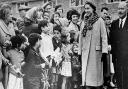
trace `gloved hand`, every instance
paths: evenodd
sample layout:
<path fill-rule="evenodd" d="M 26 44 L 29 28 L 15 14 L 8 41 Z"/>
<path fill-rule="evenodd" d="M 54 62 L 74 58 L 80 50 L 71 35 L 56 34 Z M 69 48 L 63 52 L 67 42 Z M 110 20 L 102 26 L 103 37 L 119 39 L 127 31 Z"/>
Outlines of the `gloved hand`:
<path fill-rule="evenodd" d="M 101 61 L 107 60 L 107 53 L 103 53 L 101 59 Z"/>
<path fill-rule="evenodd" d="M 41 66 L 41 68 L 45 68 L 45 63 L 42 63 Z"/>

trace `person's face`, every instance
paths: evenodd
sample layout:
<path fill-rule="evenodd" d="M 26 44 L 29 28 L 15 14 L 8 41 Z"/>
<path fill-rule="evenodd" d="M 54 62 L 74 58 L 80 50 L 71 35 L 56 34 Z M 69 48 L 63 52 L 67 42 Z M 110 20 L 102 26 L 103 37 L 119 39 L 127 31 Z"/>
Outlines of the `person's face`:
<path fill-rule="evenodd" d="M 73 46 L 73 51 L 74 53 L 78 53 L 78 46 L 76 45 Z"/>
<path fill-rule="evenodd" d="M 21 10 L 20 12 L 19 10 L 20 17 L 24 18 L 26 14 L 26 10 Z"/>
<path fill-rule="evenodd" d="M 108 14 L 108 11 L 104 9 L 103 10 L 101 13 L 101 16 L 104 20 L 105 18 Z"/>
<path fill-rule="evenodd" d="M 7 8 L 6 19 L 7 22 L 12 21 L 12 12 L 9 8 L 8 10 Z"/>
<path fill-rule="evenodd" d="M 45 11 L 51 12 L 51 5 L 48 5 L 45 9 Z"/>
<path fill-rule="evenodd" d="M 75 25 L 78 21 L 78 15 L 72 15 L 72 21 Z"/>
<path fill-rule="evenodd" d="M 88 17 L 92 15 L 93 11 L 93 8 L 89 5 L 87 4 L 84 6 L 85 10 L 84 8 L 85 14 L 85 18 L 87 16 Z"/>
<path fill-rule="evenodd" d="M 48 26 L 48 25 L 44 27 L 41 27 L 43 33 L 48 34 L 49 34 L 50 30 Z"/>
<path fill-rule="evenodd" d="M 127 8 L 126 3 L 120 3 L 118 7 L 118 13 L 119 17 L 123 19 L 127 14 Z"/>
<path fill-rule="evenodd" d="M 54 22 L 57 22 L 59 20 L 60 16 L 58 14 L 54 14 Z"/>
<path fill-rule="evenodd" d="M 60 13 L 60 16 L 64 15 L 63 14 L 63 8 L 61 7 L 59 7 L 56 12 Z"/>
<path fill-rule="evenodd" d="M 58 30 L 54 30 L 54 37 L 58 38 L 59 40 L 61 38 L 61 34 Z"/>
<path fill-rule="evenodd" d="M 43 19 L 48 21 L 49 23 L 50 19 L 50 14 L 46 12 L 45 14 L 44 12 Z"/>
<path fill-rule="evenodd" d="M 106 25 L 110 25 L 111 23 L 111 19 L 107 18 L 106 19 L 105 21 Z"/>

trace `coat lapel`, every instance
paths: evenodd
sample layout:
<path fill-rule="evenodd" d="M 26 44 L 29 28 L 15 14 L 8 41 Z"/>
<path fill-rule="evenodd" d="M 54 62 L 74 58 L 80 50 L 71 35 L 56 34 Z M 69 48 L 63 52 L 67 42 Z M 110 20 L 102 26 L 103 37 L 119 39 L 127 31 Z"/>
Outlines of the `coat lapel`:
<path fill-rule="evenodd" d="M 117 23 L 116 25 L 118 26 L 116 26 L 118 30 L 120 30 L 119 25 L 119 20 L 118 18 Z"/>
<path fill-rule="evenodd" d="M 127 23 L 128 25 L 128 17 L 127 17 L 122 30 L 127 30 L 128 26 Z"/>

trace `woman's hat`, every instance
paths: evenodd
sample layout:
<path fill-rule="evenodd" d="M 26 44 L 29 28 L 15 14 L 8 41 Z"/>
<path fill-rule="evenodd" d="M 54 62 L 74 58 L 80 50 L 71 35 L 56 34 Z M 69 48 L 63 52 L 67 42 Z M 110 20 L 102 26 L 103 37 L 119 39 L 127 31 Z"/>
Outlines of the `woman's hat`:
<path fill-rule="evenodd" d="M 94 9 L 95 12 L 96 10 L 96 6 L 94 2 L 87 0 L 89 1 L 86 1 L 84 5 L 88 4 L 89 5 Z"/>

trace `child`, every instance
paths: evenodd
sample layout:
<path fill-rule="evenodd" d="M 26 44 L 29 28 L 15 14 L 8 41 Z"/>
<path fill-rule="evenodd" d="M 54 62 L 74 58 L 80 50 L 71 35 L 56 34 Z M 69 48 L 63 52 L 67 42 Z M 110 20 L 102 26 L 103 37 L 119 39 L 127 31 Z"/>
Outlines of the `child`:
<path fill-rule="evenodd" d="M 63 79 L 62 85 L 62 89 L 67 89 L 67 88 L 71 89 L 69 88 L 71 87 L 66 85 L 70 83 L 68 82 L 67 84 L 68 79 L 72 76 L 71 63 L 71 54 L 70 56 L 71 52 L 71 45 L 69 44 L 70 40 L 69 36 L 63 34 L 62 37 L 62 47 L 61 52 L 62 50 L 61 54 L 62 52 L 62 61 L 63 59 L 62 63 L 62 67 L 61 74 L 63 76 L 62 79 L 63 77 L 62 81 Z"/>
<path fill-rule="evenodd" d="M 51 89 L 57 89 L 58 76 L 59 72 L 59 64 L 62 59 L 61 56 L 61 45 L 62 47 L 61 40 L 61 32 L 62 28 L 58 25 L 56 25 L 53 29 L 53 33 L 54 35 L 52 39 L 54 52 L 54 60 L 52 60 L 52 69 L 51 67 L 52 72 L 51 70 L 52 73 L 51 78 L 52 76 L 51 81 Z"/>
<path fill-rule="evenodd" d="M 71 58 L 72 62 L 72 81 L 73 83 L 72 84 L 74 89 L 76 89 L 80 88 L 80 79 L 81 77 L 80 72 L 81 68 L 80 61 L 78 53 L 78 43 L 76 42 L 77 43 L 73 43 L 72 50 L 73 54 L 72 52 L 72 60 Z"/>
<path fill-rule="evenodd" d="M 49 60 L 47 60 L 47 58 L 48 56 L 53 54 L 53 48 L 52 39 L 52 35 L 50 34 L 50 30 L 48 26 L 48 21 L 44 20 L 40 21 L 40 22 L 38 26 L 40 27 L 38 27 L 42 32 L 41 33 L 41 37 L 42 37 L 40 51 L 41 57 L 45 59 L 45 60 L 49 65 L 50 67 L 51 65 L 51 64 Z"/>
<path fill-rule="evenodd" d="M 10 64 L 9 62 L 10 67 L 9 72 L 9 79 L 7 89 L 23 89 L 23 74 L 21 72 L 21 68 L 24 64 L 24 54 L 22 50 L 25 49 L 26 45 L 26 43 L 25 45 L 26 39 L 22 36 L 13 36 L 10 41 L 11 41 L 12 44 L 11 49 L 6 52 L 6 49 L 4 49 L 4 53 L 5 57 L 10 59 Z"/>

